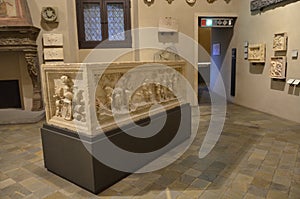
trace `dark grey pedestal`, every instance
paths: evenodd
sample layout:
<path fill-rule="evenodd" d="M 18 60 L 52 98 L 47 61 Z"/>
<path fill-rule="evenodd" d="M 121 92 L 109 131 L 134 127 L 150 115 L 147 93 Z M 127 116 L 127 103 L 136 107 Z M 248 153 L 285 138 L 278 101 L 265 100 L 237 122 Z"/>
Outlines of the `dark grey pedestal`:
<path fill-rule="evenodd" d="M 111 153 L 109 148 L 103 148 L 109 142 L 127 151 L 139 154 L 153 152 L 152 155 L 138 160 L 130 170 L 133 171 L 137 170 L 190 137 L 191 133 L 191 107 L 187 104 L 167 111 L 167 117 L 165 125 L 158 133 L 151 137 L 147 138 L 139 138 L 131 136 L 125 133 L 119 128 L 94 137 L 87 137 L 79 133 L 71 131 L 54 126 L 45 124 L 41 130 L 45 167 L 50 171 L 88 190 L 96 194 L 102 191 L 132 173 L 115 170 L 97 160 L 86 148 L 97 153 Z M 147 118 L 137 122 L 138 125 L 143 126 L 147 125 L 151 120 Z M 130 132 L 143 134 L 143 132 L 134 132 L 139 128 L 135 128 L 131 125 L 126 125 L 124 129 L 131 129 Z M 153 122 L 161 119 L 162 114 L 157 114 L 152 118 Z M 163 150 L 158 150 L 163 148 Z"/>

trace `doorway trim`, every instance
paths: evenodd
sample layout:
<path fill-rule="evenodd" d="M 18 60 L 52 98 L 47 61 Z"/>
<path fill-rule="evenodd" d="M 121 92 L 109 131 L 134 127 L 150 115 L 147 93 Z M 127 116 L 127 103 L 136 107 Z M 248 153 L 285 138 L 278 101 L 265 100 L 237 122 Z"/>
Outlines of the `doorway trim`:
<path fill-rule="evenodd" d="M 194 15 L 194 40 L 195 40 L 197 44 L 199 44 L 198 35 L 198 28 L 199 24 L 198 21 L 199 17 L 231 17 L 238 18 L 238 15 L 235 13 L 219 13 L 201 12 L 196 12 Z M 198 67 L 197 67 L 197 70 L 194 70 L 194 81 L 193 85 L 195 89 L 195 91 L 198 97 Z M 196 67 L 198 65 L 198 45 L 194 45 L 194 61 Z"/>

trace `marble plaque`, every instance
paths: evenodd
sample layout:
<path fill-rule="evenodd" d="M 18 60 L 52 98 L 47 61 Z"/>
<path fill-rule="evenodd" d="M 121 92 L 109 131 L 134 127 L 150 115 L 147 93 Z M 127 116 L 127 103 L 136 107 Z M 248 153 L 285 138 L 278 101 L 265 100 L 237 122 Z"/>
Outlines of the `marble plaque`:
<path fill-rule="evenodd" d="M 63 46 L 63 35 L 61 34 L 43 34 L 43 45 L 46 46 Z"/>
<path fill-rule="evenodd" d="M 44 59 L 47 60 L 63 60 L 64 58 L 63 48 L 45 48 L 44 51 Z"/>

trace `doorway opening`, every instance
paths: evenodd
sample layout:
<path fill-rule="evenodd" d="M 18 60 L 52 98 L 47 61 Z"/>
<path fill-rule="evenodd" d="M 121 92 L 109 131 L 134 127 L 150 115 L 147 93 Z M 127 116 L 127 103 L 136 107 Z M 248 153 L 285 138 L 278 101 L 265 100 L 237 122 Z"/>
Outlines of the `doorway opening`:
<path fill-rule="evenodd" d="M 210 92 L 215 92 L 215 87 L 217 82 L 220 77 L 219 74 L 226 74 L 227 78 L 227 72 L 232 70 L 230 64 L 226 65 L 224 63 L 226 56 L 230 56 L 228 49 L 232 38 L 233 37 L 234 29 L 233 29 L 236 17 L 202 17 L 198 16 L 198 41 L 199 45 L 198 52 L 198 104 L 200 105 L 211 104 Z M 225 88 L 227 85 L 225 82 Z M 227 79 L 222 77 L 220 78 Z"/>

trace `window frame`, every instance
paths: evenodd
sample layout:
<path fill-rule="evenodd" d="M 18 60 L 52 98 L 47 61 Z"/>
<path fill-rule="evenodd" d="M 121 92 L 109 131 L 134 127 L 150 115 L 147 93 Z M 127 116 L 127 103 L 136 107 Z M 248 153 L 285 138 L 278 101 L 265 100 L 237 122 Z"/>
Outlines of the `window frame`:
<path fill-rule="evenodd" d="M 83 49 L 104 48 L 130 48 L 132 47 L 131 24 L 131 4 L 130 0 L 76 0 L 77 23 L 78 41 L 79 49 Z M 85 39 L 84 18 L 83 5 L 86 3 L 94 3 L 100 5 L 100 10 L 102 41 L 86 41 Z M 107 5 L 111 3 L 117 3 L 123 5 L 124 15 L 125 40 L 121 41 L 108 41 L 108 26 L 107 9 Z"/>

